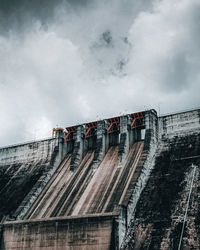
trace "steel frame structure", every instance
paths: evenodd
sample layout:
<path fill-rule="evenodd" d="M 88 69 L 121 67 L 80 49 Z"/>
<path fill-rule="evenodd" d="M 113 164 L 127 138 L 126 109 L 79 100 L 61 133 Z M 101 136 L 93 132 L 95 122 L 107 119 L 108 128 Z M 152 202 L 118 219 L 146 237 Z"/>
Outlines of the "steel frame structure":
<path fill-rule="evenodd" d="M 142 127 L 140 128 L 144 127 L 144 122 L 145 112 L 139 112 L 135 113 L 132 113 L 130 116 L 131 121 L 132 119 L 131 125 L 131 129 L 136 129 L 134 128 Z"/>
<path fill-rule="evenodd" d="M 66 142 L 71 141 L 73 138 L 73 134 L 75 133 L 76 129 L 77 126 L 72 126 L 70 127 L 66 127 L 67 132 L 64 140 Z"/>
<path fill-rule="evenodd" d="M 97 128 L 97 121 L 92 122 L 88 123 L 87 122 L 86 127 L 85 138 L 87 138 L 91 137 L 95 135 L 95 132 Z"/>
<path fill-rule="evenodd" d="M 107 130 L 107 133 L 110 134 L 116 132 L 118 132 L 119 131 L 120 117 L 112 117 L 114 118 L 110 118 L 108 119 L 109 123 L 109 126 Z"/>

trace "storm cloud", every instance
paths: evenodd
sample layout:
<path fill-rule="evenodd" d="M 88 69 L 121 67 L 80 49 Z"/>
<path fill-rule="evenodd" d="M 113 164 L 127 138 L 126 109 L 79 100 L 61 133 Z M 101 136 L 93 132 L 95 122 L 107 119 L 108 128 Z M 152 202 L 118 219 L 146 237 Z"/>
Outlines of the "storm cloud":
<path fill-rule="evenodd" d="M 0 115 L 1 119 L 0 128 L 0 146 L 28 140 L 50 136 L 52 128 L 58 126 L 62 127 L 117 115 L 160 106 L 162 112 L 170 112 L 199 106 L 200 78 L 200 38 L 199 34 L 200 26 L 200 2 L 196 0 L 135 0 L 85 1 L 59 0 L 27 1 L 23 0 L 7 1 L 0 0 Z"/>

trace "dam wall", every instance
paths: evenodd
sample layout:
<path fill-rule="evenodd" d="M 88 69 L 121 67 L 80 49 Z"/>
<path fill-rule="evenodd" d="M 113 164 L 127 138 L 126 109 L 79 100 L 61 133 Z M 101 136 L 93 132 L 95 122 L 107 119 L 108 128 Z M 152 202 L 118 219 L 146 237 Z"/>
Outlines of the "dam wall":
<path fill-rule="evenodd" d="M 200 249 L 200 234 L 199 213 L 199 199 L 200 195 L 199 190 L 200 146 L 200 116 L 199 110 L 193 110 L 159 117 L 159 134 L 158 147 L 156 152 L 155 163 L 149 177 L 145 187 L 140 196 L 132 219 L 130 225 L 131 230 L 127 230 L 127 234 L 123 243 L 120 249 Z"/>
<path fill-rule="evenodd" d="M 118 249 L 125 234 L 132 212 L 131 208 L 135 206 L 147 179 L 151 168 L 147 162 L 149 162 L 150 152 L 156 148 L 157 134 L 157 116 L 155 111 L 151 110 L 118 117 L 109 118 L 101 121 L 84 124 L 76 126 L 68 127 L 64 130 L 59 128 L 54 130 L 56 144 L 57 154 L 57 163 L 60 162 L 49 175 L 49 177 L 44 186 L 35 192 L 33 187 L 29 193 L 33 196 L 26 196 L 16 210 L 12 219 L 5 220 L 2 231 L 2 244 L 5 249 L 11 249 L 17 247 L 22 250 L 24 246 L 29 245 L 33 238 L 37 241 L 37 237 L 34 232 L 32 234 L 32 224 L 40 233 L 43 223 L 47 235 L 52 231 L 51 226 L 48 222 L 64 218 L 68 221 L 71 218 L 77 217 L 73 222 L 74 232 L 70 226 L 70 231 L 66 229 L 63 241 L 68 245 L 76 249 L 71 240 L 71 237 L 77 238 L 77 234 L 82 235 L 82 227 L 79 222 L 83 218 L 91 218 L 98 225 L 96 229 L 93 227 L 93 240 L 88 240 L 92 237 L 86 224 L 83 231 L 87 232 L 88 241 L 86 240 L 85 246 L 82 240 L 83 249 Z M 99 231 L 99 227 L 101 232 L 105 226 L 107 236 L 105 246 L 100 244 L 105 240 L 96 240 L 99 236 L 103 237 Z M 36 249 L 48 249 L 49 246 L 47 240 L 42 247 L 39 242 L 34 244 L 39 244 Z M 55 242 L 55 239 L 54 234 L 54 245 L 55 249 L 67 249 Z M 109 214 L 109 223 L 104 224 L 104 220 L 107 220 Z M 23 228 L 23 241 L 20 239 Z M 27 204 L 27 200 L 32 200 L 31 203 Z M 131 199 L 135 191 L 135 198 Z M 24 226 L 28 230 L 24 232 Z M 15 233 L 11 237 L 11 231 Z M 11 244 L 9 237 L 13 239 Z M 101 219 L 103 224 L 99 223 Z"/>
<path fill-rule="evenodd" d="M 2 249 L 64 249 L 177 249 L 179 242 L 188 249 L 200 249 L 199 207 L 200 132 L 200 110 L 194 110 L 158 117 L 155 110 L 149 110 L 65 128 L 55 128 L 53 138 L 33 144 L 18 145 L 17 147 L 0 149 L 1 176 L 5 183 L 5 188 L 0 190 L 0 196 L 4 209 L 1 208 L 2 220 L 0 232 Z M 16 186 L 18 202 L 11 209 L 6 205 L 13 204 L 13 196 L 9 198 Z M 183 223 L 188 196 L 191 189 L 191 195 L 187 213 L 187 221 Z M 26 193 L 24 193 L 25 181 L 30 179 Z M 6 180 L 6 173 L 10 173 L 10 179 Z M 181 239 L 182 227 L 184 233 Z"/>

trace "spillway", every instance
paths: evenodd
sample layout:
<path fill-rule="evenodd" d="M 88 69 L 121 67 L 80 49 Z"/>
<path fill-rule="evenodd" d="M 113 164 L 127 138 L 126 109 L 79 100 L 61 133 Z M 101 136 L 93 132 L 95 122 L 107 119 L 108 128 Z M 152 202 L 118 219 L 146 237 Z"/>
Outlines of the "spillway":
<path fill-rule="evenodd" d="M 89 152 L 85 155 L 78 168 L 72 173 L 70 170 L 70 165 L 71 155 L 67 155 L 66 157 L 57 169 L 29 211 L 23 219 L 39 219 L 52 217 L 69 216 L 75 216 L 89 214 L 96 214 L 110 212 L 114 212 L 121 199 L 122 202 L 127 189 L 134 174 L 143 149 L 143 142 L 141 141 L 132 145 L 129 152 L 126 162 L 124 164 L 118 165 L 118 146 L 113 146 L 109 148 L 103 160 L 97 169 L 92 168 L 92 164 L 94 156 L 94 152 Z"/>
<path fill-rule="evenodd" d="M 187 111 L 158 117 L 155 110 L 150 110 L 69 127 L 65 129 L 59 128 L 53 130 L 54 136 L 50 139 L 0 148 L 0 246 L 2 250 L 26 250 L 31 249 L 42 250 L 59 249 L 88 250 L 99 249 L 103 250 L 118 249 L 179 249 L 200 249 L 199 199 L 200 195 L 199 181 L 200 153 L 200 109 Z"/>

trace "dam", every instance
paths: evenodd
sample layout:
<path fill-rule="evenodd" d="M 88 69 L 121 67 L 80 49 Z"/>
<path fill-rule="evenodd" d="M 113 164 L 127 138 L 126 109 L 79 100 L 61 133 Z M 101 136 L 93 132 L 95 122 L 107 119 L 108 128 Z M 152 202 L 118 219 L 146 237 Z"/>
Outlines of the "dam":
<path fill-rule="evenodd" d="M 0 148 L 0 245 L 2 250 L 21 250 L 36 249 L 45 250 L 56 249 L 61 250 L 68 249 L 72 250 L 115 249 L 200 249 L 200 225 L 199 221 L 200 209 L 200 177 L 199 173 L 200 161 L 200 108 L 166 115 L 158 116 L 156 111 L 152 109 L 69 127 L 54 129 L 52 138 Z"/>

